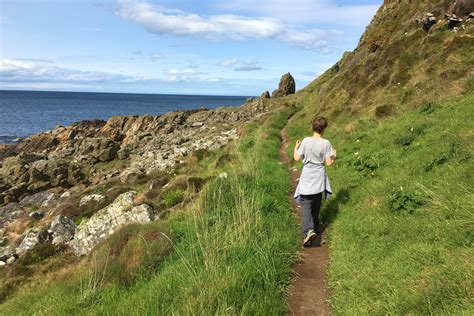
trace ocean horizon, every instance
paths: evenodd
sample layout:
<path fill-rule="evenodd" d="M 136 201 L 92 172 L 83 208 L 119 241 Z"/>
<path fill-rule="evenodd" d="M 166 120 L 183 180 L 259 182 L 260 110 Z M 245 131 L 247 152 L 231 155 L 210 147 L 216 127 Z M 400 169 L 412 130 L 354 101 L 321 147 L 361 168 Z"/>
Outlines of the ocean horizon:
<path fill-rule="evenodd" d="M 69 125 L 77 121 L 99 119 L 106 120 L 113 116 L 146 115 L 161 115 L 172 111 L 193 109 L 203 107 L 211 109 L 223 106 L 238 106 L 243 104 L 249 96 L 201 95 L 157 94 L 134 93 L 86 92 L 7 90 L 0 90 L 0 143 L 12 143 L 18 138 L 22 138 L 53 129 L 59 125 Z"/>

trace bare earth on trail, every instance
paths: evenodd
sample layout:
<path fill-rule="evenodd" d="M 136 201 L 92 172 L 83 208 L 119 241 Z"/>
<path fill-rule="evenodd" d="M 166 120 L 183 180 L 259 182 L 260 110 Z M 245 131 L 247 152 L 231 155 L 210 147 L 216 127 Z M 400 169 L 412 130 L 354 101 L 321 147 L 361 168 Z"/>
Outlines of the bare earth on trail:
<path fill-rule="evenodd" d="M 328 249 L 326 244 L 322 243 L 318 232 L 318 238 L 314 240 L 311 247 L 303 248 L 300 254 L 301 261 L 294 267 L 295 273 L 295 277 L 290 288 L 288 297 L 289 311 L 289 315 L 330 315 L 329 306 L 327 301 L 329 292 L 327 288 L 326 279 L 326 270 L 328 263 Z M 289 198 L 299 218 L 301 216 L 299 206 L 295 203 L 292 195 L 298 182 L 299 176 L 299 171 L 292 167 L 290 170 L 293 190 Z M 280 158 L 282 162 L 289 165 L 290 159 L 287 154 L 288 145 L 288 139 L 285 128 L 281 132 L 282 144 L 280 151 Z M 323 232 L 323 239 L 324 241 L 326 232 Z"/>

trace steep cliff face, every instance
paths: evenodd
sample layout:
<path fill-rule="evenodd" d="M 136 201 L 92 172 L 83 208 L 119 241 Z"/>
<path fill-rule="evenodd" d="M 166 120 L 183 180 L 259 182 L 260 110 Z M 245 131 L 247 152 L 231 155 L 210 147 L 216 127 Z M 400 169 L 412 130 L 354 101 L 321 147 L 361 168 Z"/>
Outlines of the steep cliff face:
<path fill-rule="evenodd" d="M 444 0 L 426 1 L 403 1 L 387 0 L 380 8 L 360 40 L 358 47 L 352 52 L 346 52 L 336 66 L 330 69 L 304 89 L 300 95 L 310 99 L 312 105 L 311 112 L 324 111 L 336 114 L 344 112 L 357 113 L 373 111 L 379 106 L 403 109 L 407 105 L 416 106 L 464 93 L 468 89 L 470 77 L 474 74 L 474 57 L 473 50 L 474 36 L 473 1 L 448 1 Z M 424 24 L 428 15 L 432 21 L 429 28 Z"/>

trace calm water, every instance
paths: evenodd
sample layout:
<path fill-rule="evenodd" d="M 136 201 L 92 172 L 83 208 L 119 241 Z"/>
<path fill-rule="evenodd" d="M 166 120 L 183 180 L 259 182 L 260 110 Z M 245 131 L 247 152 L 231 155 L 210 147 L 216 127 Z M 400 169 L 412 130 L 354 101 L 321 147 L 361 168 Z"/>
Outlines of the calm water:
<path fill-rule="evenodd" d="M 10 91 L 0 90 L 0 143 L 8 143 L 19 137 L 25 137 L 43 131 L 52 129 L 59 125 L 67 125 L 81 120 L 92 119 L 107 119 L 112 116 L 121 115 L 141 115 L 146 114 L 155 115 L 177 110 L 198 108 L 202 106 L 209 108 L 215 108 L 221 106 L 237 106 L 243 104 L 247 97 L 241 96 L 217 96 L 183 95 L 135 94 L 63 92 Z"/>

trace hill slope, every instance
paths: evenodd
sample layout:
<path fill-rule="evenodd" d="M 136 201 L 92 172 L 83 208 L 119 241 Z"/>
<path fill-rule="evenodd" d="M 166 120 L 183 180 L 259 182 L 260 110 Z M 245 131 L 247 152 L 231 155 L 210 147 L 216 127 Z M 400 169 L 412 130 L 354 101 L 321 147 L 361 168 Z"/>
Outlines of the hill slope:
<path fill-rule="evenodd" d="M 315 114 L 329 117 L 330 125 L 326 136 L 338 150 L 339 161 L 329 172 L 335 194 L 334 198 L 323 210 L 323 219 L 330 227 L 330 253 L 329 282 L 332 292 L 331 304 L 334 314 L 421 314 L 472 313 L 474 254 L 472 229 L 474 214 L 473 146 L 472 119 L 474 115 L 473 75 L 474 71 L 474 22 L 465 20 L 473 5 L 470 1 L 385 1 L 360 41 L 356 51 L 345 54 L 339 63 L 340 70 L 330 69 L 287 102 L 296 102 L 302 109 L 289 124 L 288 129 L 293 141 L 310 133 L 310 121 Z M 443 15 L 452 13 L 461 16 L 464 21 L 456 30 L 451 29 Z M 422 27 L 422 19 L 428 12 L 438 17 L 438 22 L 427 33 Z"/>
<path fill-rule="evenodd" d="M 380 8 L 360 40 L 358 47 L 352 52 L 346 52 L 338 63 L 340 68 L 338 72 L 333 68 L 304 88 L 299 95 L 309 98 L 314 110 L 323 110 L 335 116 L 348 113 L 360 115 L 375 111 L 376 107 L 384 106 L 393 111 L 405 108 L 409 105 L 418 106 L 452 96 L 456 96 L 465 93 L 468 88 L 468 80 L 474 73 L 474 56 L 472 52 L 472 46 L 474 30 L 474 19 L 467 21 L 469 13 L 474 11 L 474 6 L 471 1 L 448 1 L 444 0 L 428 1 L 401 1 L 387 0 Z M 455 30 L 448 26 L 448 21 L 443 15 L 455 12 L 463 19 L 462 24 L 458 25 Z M 423 28 L 423 20 L 428 12 L 434 14 L 438 21 L 427 33 Z"/>

